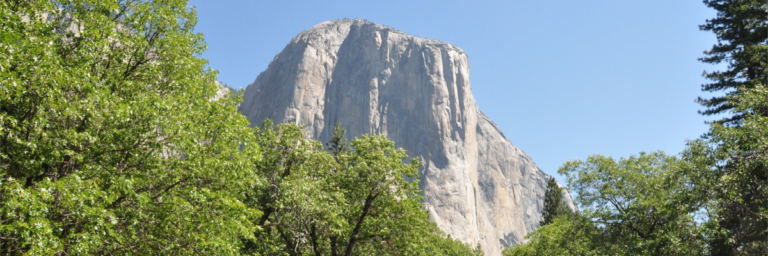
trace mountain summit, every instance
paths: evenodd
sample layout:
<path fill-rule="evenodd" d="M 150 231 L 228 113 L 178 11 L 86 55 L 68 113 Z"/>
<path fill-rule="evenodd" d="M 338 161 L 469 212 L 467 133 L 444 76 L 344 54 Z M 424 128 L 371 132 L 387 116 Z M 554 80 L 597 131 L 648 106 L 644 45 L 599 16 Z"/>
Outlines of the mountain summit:
<path fill-rule="evenodd" d="M 350 138 L 366 134 L 385 134 L 408 152 L 410 156 L 420 158 L 425 165 L 420 172 L 420 187 L 423 191 L 424 205 L 440 228 L 453 237 L 473 245 L 479 243 L 487 255 L 500 255 L 503 248 L 523 241 L 526 234 L 538 227 L 548 176 L 535 165 L 531 158 L 512 144 L 488 117 L 480 111 L 471 92 L 468 58 L 463 50 L 453 45 L 439 41 L 415 37 L 388 27 L 361 20 L 344 20 L 322 22 L 294 37 L 247 89 L 240 109 L 253 125 L 258 125 L 266 118 L 280 122 L 294 122 L 306 126 L 307 135 L 326 143 L 331 138 L 334 124 L 339 120 Z M 574 210 L 573 202 L 566 191 L 564 200 Z"/>

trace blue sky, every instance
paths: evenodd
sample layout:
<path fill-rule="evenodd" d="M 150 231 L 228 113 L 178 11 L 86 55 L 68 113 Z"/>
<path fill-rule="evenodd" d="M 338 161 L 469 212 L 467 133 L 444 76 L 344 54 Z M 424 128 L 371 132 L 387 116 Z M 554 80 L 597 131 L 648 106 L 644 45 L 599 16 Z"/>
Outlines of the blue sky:
<path fill-rule="evenodd" d="M 324 21 L 345 18 L 363 18 L 410 34 L 451 43 L 464 49 L 469 57 L 472 91 L 481 110 L 490 117 L 516 146 L 527 153 L 547 174 L 554 174 L 565 161 L 586 158 L 593 153 L 622 158 L 643 151 L 661 150 L 674 155 L 684 148 L 686 139 L 696 139 L 708 129 L 704 121 L 714 119 L 696 114 L 701 107 L 693 101 L 699 96 L 712 96 L 700 90 L 702 71 L 719 68 L 696 61 L 717 41 L 712 33 L 697 30 L 699 25 L 716 14 L 700 1 L 636 0 L 620 1 L 278 1 L 226 1 L 192 0 L 190 4 L 198 11 L 198 31 L 204 34 L 209 47 L 203 57 L 209 59 L 211 67 L 220 71 L 219 80 L 235 88 L 243 87 L 252 82 L 256 77 L 296 34 Z"/>

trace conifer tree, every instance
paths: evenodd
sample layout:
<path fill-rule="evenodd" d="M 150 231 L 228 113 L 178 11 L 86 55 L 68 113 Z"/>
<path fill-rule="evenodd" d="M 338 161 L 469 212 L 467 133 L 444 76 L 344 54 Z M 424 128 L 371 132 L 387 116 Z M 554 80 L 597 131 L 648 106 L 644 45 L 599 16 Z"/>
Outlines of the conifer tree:
<path fill-rule="evenodd" d="M 564 202 L 562 192 L 562 188 L 557 184 L 556 180 L 552 177 L 550 177 L 547 184 L 547 189 L 545 193 L 544 205 L 542 211 L 542 220 L 539 225 L 542 226 L 550 223 L 558 216 L 568 213 L 568 209 Z"/>
<path fill-rule="evenodd" d="M 343 151 L 347 149 L 349 143 L 346 138 L 344 138 L 346 131 L 347 130 L 340 127 L 340 121 L 337 121 L 334 127 L 334 132 L 330 141 L 326 143 L 326 147 L 335 158 Z"/>
<path fill-rule="evenodd" d="M 703 91 L 713 92 L 726 91 L 725 95 L 713 97 L 709 99 L 698 98 L 697 101 L 708 109 L 699 112 L 705 115 L 726 114 L 732 111 L 733 115 L 725 117 L 715 122 L 730 125 L 740 125 L 743 118 L 751 112 L 757 113 L 764 116 L 768 115 L 768 109 L 764 108 L 744 111 L 735 108 L 737 103 L 733 101 L 734 97 L 754 88 L 761 83 L 765 85 L 768 80 L 768 70 L 765 65 L 768 60 L 768 48 L 765 41 L 768 37 L 768 8 L 765 0 L 705 0 L 704 4 L 717 11 L 717 17 L 706 20 L 705 24 L 699 26 L 701 30 L 713 32 L 717 37 L 718 42 L 708 51 L 704 52 L 706 57 L 698 59 L 704 63 L 717 64 L 724 62 L 728 64 L 727 70 L 721 71 L 705 72 L 704 76 L 713 82 L 701 86 Z"/>
<path fill-rule="evenodd" d="M 714 64 L 725 62 L 729 65 L 726 70 L 705 73 L 705 77 L 714 82 L 703 85 L 703 90 L 712 92 L 725 91 L 725 95 L 705 100 L 701 98 L 697 101 L 707 108 L 702 115 L 729 114 L 713 123 L 707 136 L 709 141 L 692 141 L 684 154 L 685 158 L 696 166 L 691 172 L 695 185 L 703 189 L 699 196 L 711 206 L 708 238 L 711 253 L 717 255 L 768 255 L 768 170 L 768 144 L 765 140 L 768 123 L 768 48 L 768 3 L 764 0 L 706 0 L 705 4 L 717 11 L 717 16 L 701 26 L 701 30 L 712 31 L 717 37 L 718 41 L 701 61 Z"/>

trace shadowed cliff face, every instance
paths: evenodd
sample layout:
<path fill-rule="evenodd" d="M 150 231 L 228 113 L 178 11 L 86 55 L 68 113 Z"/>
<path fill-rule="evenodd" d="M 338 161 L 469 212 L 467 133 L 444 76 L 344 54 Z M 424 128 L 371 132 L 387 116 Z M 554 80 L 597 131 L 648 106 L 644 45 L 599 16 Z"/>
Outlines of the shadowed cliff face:
<path fill-rule="evenodd" d="M 425 207 L 438 226 L 453 237 L 472 244 L 480 243 L 487 255 L 500 255 L 501 248 L 522 242 L 526 233 L 535 229 L 540 219 L 547 177 L 525 153 L 516 148 L 478 108 L 471 93 L 467 55 L 459 48 L 443 42 L 415 37 L 384 26 L 357 20 L 323 22 L 295 37 L 246 90 L 241 110 L 255 126 L 267 117 L 277 122 L 294 122 L 305 125 L 308 135 L 324 142 L 330 140 L 337 119 L 347 129 L 349 138 L 367 134 L 385 134 L 414 157 L 419 157 L 425 165 L 420 174 Z M 566 195 L 566 201 L 573 208 L 570 196 Z"/>

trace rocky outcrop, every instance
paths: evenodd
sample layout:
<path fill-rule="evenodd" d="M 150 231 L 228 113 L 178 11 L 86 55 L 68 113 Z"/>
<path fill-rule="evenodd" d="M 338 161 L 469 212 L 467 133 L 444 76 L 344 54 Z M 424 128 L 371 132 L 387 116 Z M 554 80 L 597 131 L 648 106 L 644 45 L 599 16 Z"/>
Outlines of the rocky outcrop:
<path fill-rule="evenodd" d="M 526 234 L 536 228 L 541 218 L 540 212 L 548 178 L 525 153 L 515 147 L 490 120 L 479 110 L 471 93 L 468 59 L 465 51 L 448 43 L 411 36 L 391 28 L 359 20 L 341 20 L 321 23 L 295 37 L 246 90 L 240 110 L 256 126 L 266 117 L 278 122 L 294 122 L 305 125 L 308 136 L 327 142 L 332 135 L 334 123 L 339 120 L 350 138 L 366 134 L 385 134 L 414 157 L 420 157 L 425 165 L 420 172 L 420 186 L 424 194 L 424 205 L 438 226 L 453 237 L 472 244 L 480 244 L 487 255 L 499 255 L 503 247 L 521 242 Z M 570 196 L 566 195 L 566 201 L 573 208 Z"/>
<path fill-rule="evenodd" d="M 215 101 L 227 95 L 230 95 L 235 90 L 227 85 L 223 84 L 219 81 L 215 81 L 215 85 L 216 84 L 218 89 L 215 95 L 209 100 L 214 101 Z"/>

